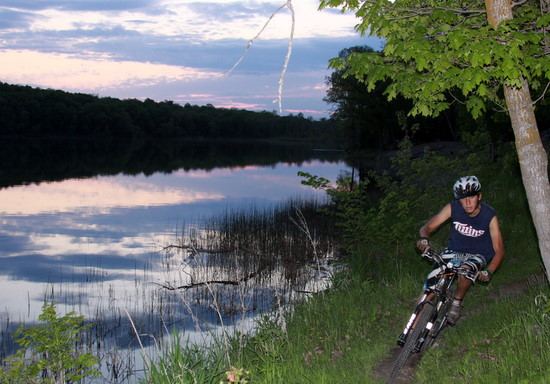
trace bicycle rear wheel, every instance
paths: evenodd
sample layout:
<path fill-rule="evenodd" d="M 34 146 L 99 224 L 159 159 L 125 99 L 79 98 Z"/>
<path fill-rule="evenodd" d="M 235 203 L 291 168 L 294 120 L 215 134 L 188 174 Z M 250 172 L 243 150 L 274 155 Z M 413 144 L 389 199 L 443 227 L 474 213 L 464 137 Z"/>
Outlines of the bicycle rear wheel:
<path fill-rule="evenodd" d="M 412 353 L 420 336 L 423 332 L 433 314 L 434 309 L 432 301 L 425 303 L 420 313 L 418 321 L 409 335 L 397 359 L 390 375 L 387 383 L 390 384 L 394 383 L 409 357 Z"/>

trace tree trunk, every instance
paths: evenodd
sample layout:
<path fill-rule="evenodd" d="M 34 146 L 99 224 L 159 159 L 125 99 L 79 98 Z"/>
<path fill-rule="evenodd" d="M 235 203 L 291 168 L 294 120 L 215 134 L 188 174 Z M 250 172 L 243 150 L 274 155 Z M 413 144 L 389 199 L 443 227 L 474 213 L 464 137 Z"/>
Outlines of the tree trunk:
<path fill-rule="evenodd" d="M 504 93 L 512 127 L 514 132 L 516 149 L 518 155 L 523 182 L 526 193 L 531 214 L 537 233 L 541 255 L 546 271 L 547 277 L 550 281 L 550 183 L 548 175 L 548 156 L 542 144 L 537 125 L 527 80 L 522 78 L 520 88 L 504 86 Z M 511 0 L 485 0 L 488 22 L 495 28 L 503 21 L 513 18 Z"/>
<path fill-rule="evenodd" d="M 538 236 L 540 252 L 546 269 L 547 276 L 550 280 L 550 186 L 548 175 L 548 156 L 542 144 L 537 126 L 527 81 L 523 79 L 521 88 L 504 87 L 506 101 L 515 137 L 516 150 L 518 155 L 522 177 L 531 213 Z"/>

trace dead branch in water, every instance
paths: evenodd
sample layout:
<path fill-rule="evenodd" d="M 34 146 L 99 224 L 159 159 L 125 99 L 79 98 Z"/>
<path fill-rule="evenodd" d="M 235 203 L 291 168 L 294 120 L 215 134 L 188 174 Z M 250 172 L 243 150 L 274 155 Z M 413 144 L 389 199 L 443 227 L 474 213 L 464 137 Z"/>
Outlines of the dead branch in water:
<path fill-rule="evenodd" d="M 206 286 L 214 284 L 218 284 L 229 285 L 237 286 L 246 282 L 260 275 L 268 267 L 266 264 L 265 266 L 237 280 L 212 280 L 201 282 L 191 283 L 186 285 L 178 286 L 174 286 L 167 282 L 166 284 L 154 283 L 159 286 L 168 290 L 178 290 L 182 289 L 185 290 L 202 286 Z"/>
<path fill-rule="evenodd" d="M 194 246 L 190 245 L 176 245 L 172 244 L 166 246 L 162 248 L 162 251 L 169 251 L 173 249 L 178 249 L 191 251 L 194 254 L 202 253 L 213 254 L 218 254 L 229 253 L 237 251 L 243 251 L 254 255 L 258 255 L 258 252 L 253 250 L 249 248 L 243 247 L 241 246 L 236 249 L 221 249 L 217 250 L 213 249 L 198 248 Z"/>

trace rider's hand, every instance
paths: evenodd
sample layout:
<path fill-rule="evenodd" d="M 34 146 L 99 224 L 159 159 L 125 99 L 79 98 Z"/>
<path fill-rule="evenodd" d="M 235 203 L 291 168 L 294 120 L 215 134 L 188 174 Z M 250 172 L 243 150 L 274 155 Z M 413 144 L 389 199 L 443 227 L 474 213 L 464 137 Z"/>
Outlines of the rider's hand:
<path fill-rule="evenodd" d="M 477 280 L 481 281 L 482 282 L 488 282 L 491 280 L 492 276 L 492 274 L 486 270 L 482 271 L 477 275 Z"/>
<path fill-rule="evenodd" d="M 416 245 L 419 250 L 423 253 L 429 248 L 430 248 L 430 244 L 429 239 L 425 237 L 421 237 L 417 242 Z"/>

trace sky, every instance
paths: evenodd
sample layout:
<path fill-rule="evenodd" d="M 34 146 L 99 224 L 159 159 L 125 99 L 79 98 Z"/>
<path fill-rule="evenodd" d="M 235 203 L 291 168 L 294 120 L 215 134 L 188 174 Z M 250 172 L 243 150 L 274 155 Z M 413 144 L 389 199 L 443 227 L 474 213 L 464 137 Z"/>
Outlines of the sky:
<path fill-rule="evenodd" d="M 290 114 L 302 113 L 313 118 L 329 117 L 332 106 L 324 102 L 329 58 L 337 57 L 340 50 L 357 45 L 367 45 L 378 51 L 383 46 L 377 38 L 358 36 L 353 27 L 359 22 L 352 13 L 343 14 L 333 9 L 318 10 L 319 0 L 282 0 L 250 1 L 212 0 L 204 2 L 181 0 L 1 0 L 0 5 L 0 82 L 92 94 L 102 97 L 163 101 L 170 100 L 180 104 L 202 105 L 211 104 L 216 107 L 274 111 Z M 282 99 L 279 105 L 279 83 L 287 55 L 292 25 L 292 13 L 295 19 L 291 54 L 282 84 Z"/>

